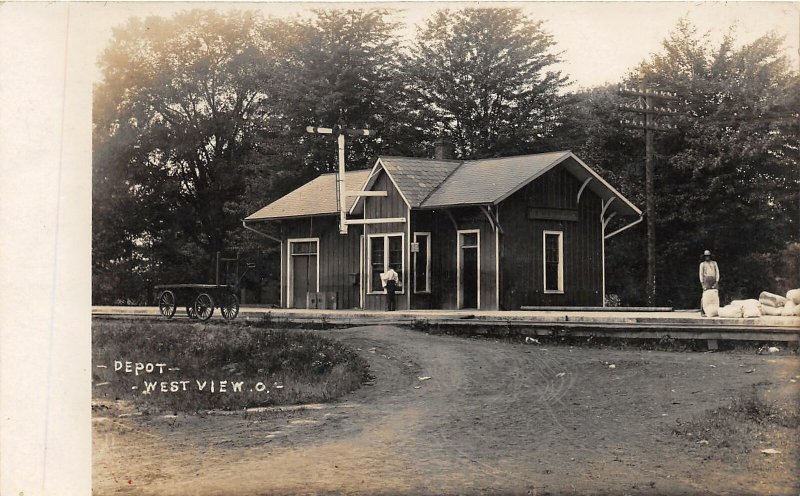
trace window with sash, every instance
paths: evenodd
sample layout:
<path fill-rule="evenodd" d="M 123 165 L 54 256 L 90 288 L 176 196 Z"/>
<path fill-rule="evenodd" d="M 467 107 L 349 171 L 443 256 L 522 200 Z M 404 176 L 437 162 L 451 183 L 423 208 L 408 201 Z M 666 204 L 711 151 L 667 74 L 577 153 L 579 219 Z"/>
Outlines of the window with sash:
<path fill-rule="evenodd" d="M 380 276 L 391 267 L 397 272 L 401 287 L 399 292 L 403 292 L 402 278 L 404 273 L 403 240 L 403 234 L 377 234 L 368 236 L 368 252 L 369 256 L 368 269 L 369 292 L 374 293 L 381 293 L 385 292 Z"/>

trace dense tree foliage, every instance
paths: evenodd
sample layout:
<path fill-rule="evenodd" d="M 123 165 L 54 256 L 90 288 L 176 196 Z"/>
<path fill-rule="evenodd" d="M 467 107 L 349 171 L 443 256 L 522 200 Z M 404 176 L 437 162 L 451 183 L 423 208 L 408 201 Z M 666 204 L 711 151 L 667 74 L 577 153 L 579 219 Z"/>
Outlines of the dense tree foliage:
<path fill-rule="evenodd" d="M 223 16 L 210 11 L 189 11 L 170 18 L 131 19 L 125 27 L 114 31 L 114 41 L 100 59 L 105 79 L 95 90 L 95 219 L 104 223 L 102 182 L 121 197 L 122 203 L 114 206 L 114 214 L 126 217 L 105 233 L 135 248 L 135 255 L 149 262 L 146 272 L 160 272 L 172 280 L 208 278 L 211 254 L 223 249 L 227 234 L 239 226 L 240 211 L 235 205 L 245 188 L 243 165 L 259 131 L 268 126 L 273 110 L 268 104 L 271 89 L 264 81 L 271 76 L 272 41 L 259 36 L 261 19 L 241 13 Z M 109 254 L 101 253 L 99 244 L 94 255 L 96 267 L 109 262 Z"/>
<path fill-rule="evenodd" d="M 679 306 L 696 305 L 696 265 L 704 248 L 714 251 L 724 272 L 723 293 L 732 298 L 757 295 L 762 289 L 785 290 L 790 284 L 798 284 L 798 274 L 784 272 L 781 252 L 798 239 L 798 128 L 797 110 L 800 106 L 798 75 L 790 70 L 780 39 L 771 33 L 737 49 L 734 35 L 729 33 L 719 45 L 713 45 L 684 18 L 663 44 L 663 50 L 641 65 L 628 77 L 628 83 L 678 92 L 682 100 L 665 104 L 679 111 L 677 116 L 668 118 L 678 129 L 656 134 L 656 196 L 658 261 L 657 286 L 660 302 Z M 615 107 L 623 100 L 613 88 L 606 88 L 580 94 L 581 103 L 571 117 L 585 123 L 576 148 L 587 161 L 603 168 L 637 204 L 644 205 L 643 182 L 644 143 L 640 132 L 622 129 L 618 122 L 623 116 Z M 627 235 L 609 243 L 610 283 L 630 299 L 644 294 L 644 229 L 639 226 L 641 236 Z"/>
<path fill-rule="evenodd" d="M 288 85 L 292 93 L 291 106 L 286 113 L 292 116 L 292 127 L 304 134 L 307 123 L 330 128 L 341 122 L 352 128 L 370 128 L 376 130 L 383 139 L 391 139 L 392 134 L 385 132 L 386 121 L 394 114 L 393 88 L 397 81 L 400 68 L 398 53 L 399 39 L 393 34 L 398 26 L 391 18 L 392 12 L 383 10 L 319 10 L 313 20 L 304 23 L 306 37 L 293 56 L 293 68 Z M 336 155 L 331 153 L 331 136 L 315 135 L 301 141 L 301 148 L 306 164 L 316 172 L 330 172 L 336 169 Z M 347 163 L 356 168 L 369 167 L 380 147 L 380 141 L 364 139 L 350 139 L 347 148 Z"/>
<path fill-rule="evenodd" d="M 105 78 L 94 90 L 94 265 L 95 302 L 144 297 L 154 280 L 207 282 L 213 277 L 215 253 L 251 248 L 258 245 L 250 234 L 241 232 L 241 218 L 333 165 L 335 153 L 330 137 L 315 137 L 305 134 L 306 125 L 332 126 L 343 120 L 352 126 L 381 128 L 382 116 L 394 112 L 391 94 L 397 65 L 392 55 L 396 43 L 389 11 L 318 11 L 313 19 L 266 20 L 254 12 L 225 14 L 195 10 L 164 18 L 133 19 L 114 31 L 114 39 L 99 61 Z M 364 168 L 377 147 L 355 141 L 350 148 L 350 164 Z"/>
<path fill-rule="evenodd" d="M 419 30 L 411 57 L 408 71 L 411 95 L 410 107 L 420 112 L 427 136 L 432 140 L 444 136 L 451 138 L 461 158 L 474 158 L 511 155 L 546 150 L 562 119 L 564 111 L 564 99 L 559 93 L 567 84 L 567 78 L 551 67 L 560 60 L 554 51 L 555 40 L 543 27 L 542 21 L 534 21 L 523 14 L 521 10 L 508 8 L 470 8 L 456 11 L 443 10 L 434 14 Z"/>

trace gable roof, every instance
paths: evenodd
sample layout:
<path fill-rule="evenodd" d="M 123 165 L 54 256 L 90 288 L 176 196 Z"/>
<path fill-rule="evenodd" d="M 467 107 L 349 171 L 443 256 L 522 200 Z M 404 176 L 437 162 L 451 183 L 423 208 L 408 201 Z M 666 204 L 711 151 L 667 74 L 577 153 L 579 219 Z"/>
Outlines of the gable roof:
<path fill-rule="evenodd" d="M 445 160 L 418 158 L 394 157 L 379 157 L 379 162 L 395 182 L 412 208 L 420 207 L 428 196 L 459 168 L 462 162 L 457 160 Z M 365 189 L 371 188 L 371 183 L 367 183 Z"/>
<path fill-rule="evenodd" d="M 537 178 L 559 165 L 563 166 L 582 183 L 590 179 L 586 187 L 599 196 L 603 202 L 610 202 L 610 209 L 621 216 L 641 216 L 642 212 L 590 167 L 568 150 L 545 153 L 501 158 L 466 161 L 438 188 L 422 203 L 421 208 L 449 207 L 462 205 L 498 204 Z"/>
<path fill-rule="evenodd" d="M 589 189 L 599 196 L 619 216 L 641 216 L 642 212 L 593 170 L 569 150 L 546 153 L 500 158 L 463 161 L 400 157 L 380 157 L 371 171 L 367 170 L 347 172 L 345 178 L 348 190 L 361 186 L 362 190 L 370 190 L 382 169 L 388 175 L 409 207 L 426 209 L 473 205 L 496 205 L 534 180 L 559 165 L 564 167 Z M 335 174 L 325 174 L 249 216 L 244 220 L 263 220 L 337 213 Z M 355 198 L 348 203 L 350 213 L 359 213 L 360 198 Z"/>
<path fill-rule="evenodd" d="M 556 152 L 503 158 L 463 161 L 458 169 L 425 200 L 422 206 L 427 208 L 462 205 L 493 204 L 522 185 L 526 184 L 571 153 L 562 151 Z"/>
<path fill-rule="evenodd" d="M 287 218 L 338 214 L 338 208 L 336 198 L 336 173 L 330 173 L 321 175 L 245 218 L 245 221 L 282 219 Z M 371 171 L 366 170 L 349 171 L 345 173 L 346 184 L 364 184 Z M 356 200 L 352 198 L 351 203 Z"/>

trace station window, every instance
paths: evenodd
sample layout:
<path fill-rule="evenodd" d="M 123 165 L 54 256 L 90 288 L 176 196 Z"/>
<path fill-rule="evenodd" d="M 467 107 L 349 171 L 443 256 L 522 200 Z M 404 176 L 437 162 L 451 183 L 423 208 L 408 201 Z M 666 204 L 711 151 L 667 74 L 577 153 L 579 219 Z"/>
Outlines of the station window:
<path fill-rule="evenodd" d="M 381 293 L 385 292 L 381 282 L 380 274 L 387 271 L 389 267 L 393 268 L 397 273 L 403 288 L 402 279 L 404 273 L 403 240 L 403 234 L 380 234 L 376 235 L 369 235 L 368 240 L 368 248 L 369 260 L 368 264 L 369 272 L 369 292 L 374 293 Z M 397 293 L 403 293 L 402 289 Z"/>
<path fill-rule="evenodd" d="M 544 231 L 543 236 L 543 266 L 544 288 L 544 293 L 564 293 L 563 260 L 563 231 Z"/>

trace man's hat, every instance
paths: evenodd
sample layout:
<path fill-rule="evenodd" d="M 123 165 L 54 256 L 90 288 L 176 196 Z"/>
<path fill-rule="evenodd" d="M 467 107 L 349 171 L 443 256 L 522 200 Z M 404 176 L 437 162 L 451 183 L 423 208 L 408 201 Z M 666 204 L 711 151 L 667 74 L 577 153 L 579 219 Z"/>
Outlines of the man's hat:
<path fill-rule="evenodd" d="M 705 256 L 711 256 L 711 252 L 709 250 L 705 250 L 703 254 Z"/>

